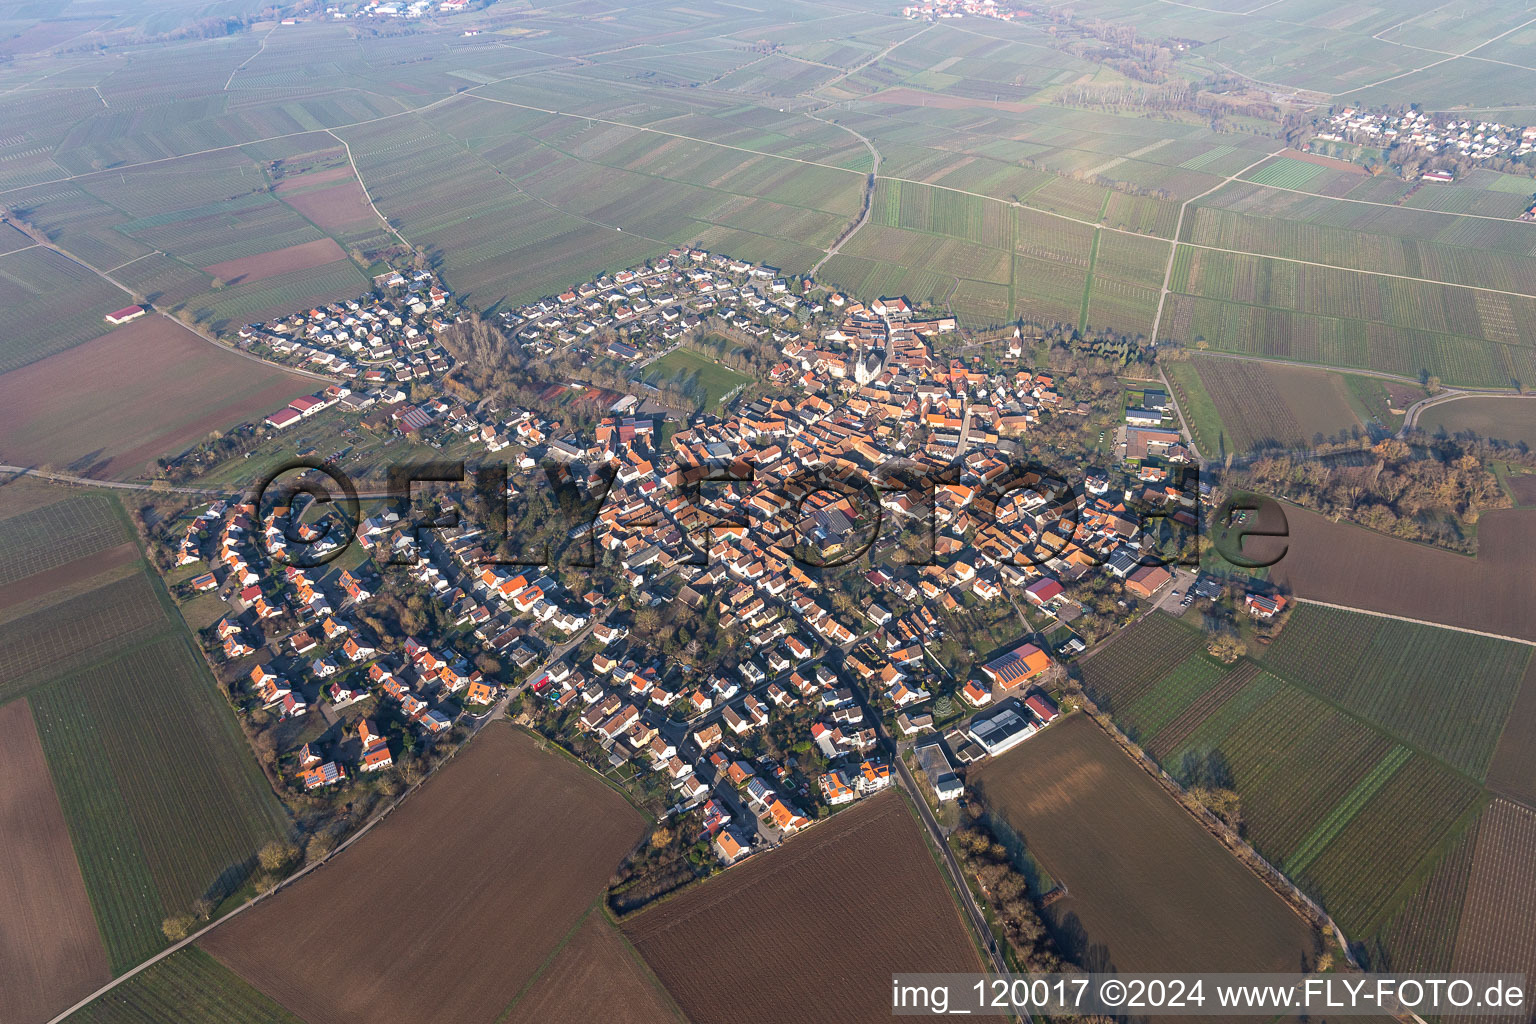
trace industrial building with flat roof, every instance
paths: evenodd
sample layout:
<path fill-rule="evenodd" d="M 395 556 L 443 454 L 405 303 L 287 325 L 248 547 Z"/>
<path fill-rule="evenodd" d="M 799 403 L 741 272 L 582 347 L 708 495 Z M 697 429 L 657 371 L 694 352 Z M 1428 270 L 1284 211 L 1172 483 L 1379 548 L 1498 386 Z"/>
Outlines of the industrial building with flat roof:
<path fill-rule="evenodd" d="M 1038 728 L 1023 709 L 1010 703 L 986 718 L 979 716 L 972 720 L 966 733 L 989 754 L 994 756 L 1009 749 L 1033 735 Z"/>

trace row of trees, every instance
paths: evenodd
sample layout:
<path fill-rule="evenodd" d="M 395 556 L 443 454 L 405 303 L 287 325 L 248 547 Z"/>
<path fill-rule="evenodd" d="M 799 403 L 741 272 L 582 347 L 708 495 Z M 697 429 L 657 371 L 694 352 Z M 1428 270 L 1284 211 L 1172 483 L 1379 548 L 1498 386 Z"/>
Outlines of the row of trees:
<path fill-rule="evenodd" d="M 1035 901 L 1044 894 L 1031 892 L 1028 880 L 1015 866 L 1006 847 L 993 834 L 979 801 L 973 800 L 967 804 L 967 811 L 974 816 L 968 825 L 955 833 L 953 839 L 965 869 L 980 885 L 1015 955 L 1019 968 L 1026 972 L 1043 974 L 1060 972 L 1066 966 L 1052 941 Z"/>

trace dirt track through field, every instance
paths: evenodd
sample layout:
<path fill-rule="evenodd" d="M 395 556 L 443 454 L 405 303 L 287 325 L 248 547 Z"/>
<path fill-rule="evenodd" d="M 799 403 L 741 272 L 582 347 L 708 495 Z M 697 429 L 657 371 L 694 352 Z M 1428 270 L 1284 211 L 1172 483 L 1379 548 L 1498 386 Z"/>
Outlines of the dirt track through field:
<path fill-rule="evenodd" d="M 568 942 L 511 1009 L 504 1024 L 657 1024 L 664 1021 L 685 1024 L 683 1017 L 634 951 L 598 910 L 591 911 Z"/>
<path fill-rule="evenodd" d="M 4 611 L 14 606 L 35 600 L 39 595 L 50 594 L 62 588 L 100 576 L 111 570 L 135 561 L 141 556 L 137 545 L 131 541 L 115 546 L 0 586 L 0 611 Z"/>
<path fill-rule="evenodd" d="M 0 852 L 0 993 L 0 1024 L 38 1024 L 110 979 L 111 974 L 69 834 L 26 699 L 0 706 Z"/>

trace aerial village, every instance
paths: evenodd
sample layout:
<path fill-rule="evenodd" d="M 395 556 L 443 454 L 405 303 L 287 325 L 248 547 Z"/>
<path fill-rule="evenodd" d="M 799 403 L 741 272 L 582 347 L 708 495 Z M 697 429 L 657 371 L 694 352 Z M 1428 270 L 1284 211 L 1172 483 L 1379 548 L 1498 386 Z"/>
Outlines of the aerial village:
<path fill-rule="evenodd" d="M 903 6 L 902 15 L 909 20 L 923 19 L 931 21 L 938 19 L 957 19 L 967 16 L 984 17 L 1007 21 L 1030 16 L 1030 12 L 995 0 L 929 0 L 925 3 Z"/>
<path fill-rule="evenodd" d="M 585 501 L 589 513 L 546 536 L 591 550 L 590 568 L 497 559 L 494 539 L 463 503 L 452 524 L 412 530 L 397 508 L 371 507 L 360 523 L 316 517 L 302 495 L 272 508 L 238 500 L 215 502 L 180 519 L 176 560 L 192 590 L 219 595 L 228 612 L 203 635 L 243 709 L 282 730 L 277 763 L 298 791 L 337 794 L 413 752 L 460 740 L 502 712 L 559 743 L 663 814 L 689 820 L 720 866 L 732 864 L 887 786 L 908 765 L 937 806 L 961 796 L 963 766 L 1014 747 L 1058 718 L 1065 660 L 1091 643 L 1089 587 L 1114 628 L 1164 601 L 1220 593 L 1220 586 L 1147 558 L 1134 509 L 1152 508 L 1194 530 L 1202 495 L 1181 471 L 1192 463 L 1166 393 L 1150 386 L 1115 407 L 1114 461 L 1072 482 L 1018 469 L 1018 440 L 1052 418 L 1078 425 L 1090 408 L 1060 391 L 1052 372 L 1021 364 L 1028 338 L 1000 336 L 993 362 L 934 355 L 957 331 L 953 317 L 915 310 L 899 296 L 863 301 L 722 254 L 679 248 L 662 258 L 501 315 L 507 341 L 532 356 L 580 350 L 583 358 L 641 367 L 713 322 L 774 347 L 780 359 L 751 391 L 680 420 L 648 412 L 645 384 L 613 398 L 589 435 L 527 408 L 441 396 L 412 402 L 451 365 L 435 336 L 452 318 L 445 292 L 424 272 L 385 275 L 372 298 L 332 305 L 243 330 L 245 343 L 327 369 L 339 382 L 268 417 L 264 429 L 280 438 L 323 408 L 423 439 L 450 439 L 509 467 L 508 501 Z M 992 616 L 1000 642 L 953 667 L 940 656 L 951 615 Z M 877 476 L 895 458 L 928 482 L 881 489 L 879 516 L 851 481 Z M 347 556 L 301 569 L 290 556 L 300 547 L 311 561 L 341 550 Z M 657 627 L 662 612 L 691 616 L 694 627 Z"/>
<path fill-rule="evenodd" d="M 1314 138 L 1326 142 L 1362 143 L 1383 148 L 1403 146 L 1420 151 L 1427 156 L 1450 156 L 1475 162 L 1502 161 L 1523 158 L 1536 151 L 1536 127 L 1523 127 L 1414 110 L 1399 113 L 1366 111 L 1346 106 L 1320 122 Z M 1446 169 L 1426 169 L 1421 174 L 1422 180 L 1434 183 L 1448 183 L 1454 180 L 1454 172 Z"/>

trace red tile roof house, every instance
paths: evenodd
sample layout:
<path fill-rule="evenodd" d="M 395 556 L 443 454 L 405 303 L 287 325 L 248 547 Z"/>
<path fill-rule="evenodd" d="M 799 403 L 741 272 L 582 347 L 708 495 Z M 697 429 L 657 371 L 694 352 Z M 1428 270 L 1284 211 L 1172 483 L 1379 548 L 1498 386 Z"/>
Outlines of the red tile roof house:
<path fill-rule="evenodd" d="M 1043 606 L 1063 594 L 1064 589 L 1060 583 L 1046 576 L 1027 587 L 1025 591 L 1026 600 L 1037 606 Z"/>
<path fill-rule="evenodd" d="M 1277 595 L 1273 597 L 1251 593 L 1245 596 L 1246 607 L 1250 614 L 1256 618 L 1269 619 L 1284 609 L 1288 603 L 1284 596 Z"/>
<path fill-rule="evenodd" d="M 385 738 L 378 733 L 371 720 L 363 719 L 358 726 L 359 737 L 363 747 L 363 752 L 360 763 L 361 770 L 371 772 L 389 768 L 392 764 L 392 758 Z"/>

